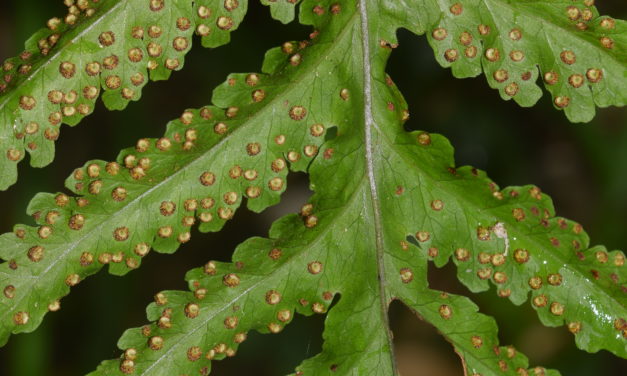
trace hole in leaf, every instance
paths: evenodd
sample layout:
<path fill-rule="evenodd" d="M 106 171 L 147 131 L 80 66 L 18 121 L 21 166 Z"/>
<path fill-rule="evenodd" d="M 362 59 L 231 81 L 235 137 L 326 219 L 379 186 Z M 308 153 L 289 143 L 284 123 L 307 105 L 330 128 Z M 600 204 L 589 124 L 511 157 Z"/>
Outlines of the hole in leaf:
<path fill-rule="evenodd" d="M 272 223 L 277 219 L 285 215 L 295 213 L 299 213 L 301 208 L 308 200 L 312 193 L 309 189 L 309 182 L 308 175 L 302 172 L 289 172 L 287 179 L 287 187 L 286 191 L 282 193 L 280 202 L 276 205 L 269 208 L 260 215 L 267 224 L 266 228 L 269 228 Z M 266 232 L 261 236 L 267 236 Z"/>
<path fill-rule="evenodd" d="M 434 327 L 417 317 L 409 308 L 399 301 L 393 301 L 389 308 L 390 326 L 394 334 L 394 350 L 399 372 L 404 376 L 458 376 L 464 374 L 461 361 L 454 351 L 452 345 L 441 336 Z"/>
<path fill-rule="evenodd" d="M 338 128 L 335 126 L 333 126 L 327 129 L 324 139 L 326 141 L 332 140 L 337 137 Z"/>
<path fill-rule="evenodd" d="M 416 246 L 421 249 L 421 247 L 419 243 L 415 237 L 411 235 L 408 235 L 406 238 L 407 241 L 412 244 Z"/>
<path fill-rule="evenodd" d="M 473 295 L 465 286 L 461 284 L 457 278 L 457 269 L 453 262 L 450 261 L 441 268 L 437 268 L 433 262 L 428 262 L 428 272 L 427 276 L 429 285 L 429 288 L 439 291 L 443 291 L 454 294 L 472 297 Z"/>

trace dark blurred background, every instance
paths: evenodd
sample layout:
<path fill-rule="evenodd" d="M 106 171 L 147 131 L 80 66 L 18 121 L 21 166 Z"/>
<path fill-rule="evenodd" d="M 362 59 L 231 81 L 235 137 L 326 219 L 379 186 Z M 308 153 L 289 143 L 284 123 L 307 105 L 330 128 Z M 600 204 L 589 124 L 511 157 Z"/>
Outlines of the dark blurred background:
<path fill-rule="evenodd" d="M 553 109 L 548 94 L 532 109 L 519 108 L 515 103 L 502 101 L 497 92 L 489 88 L 484 78 L 458 80 L 436 64 L 425 38 L 400 30 L 400 46 L 394 53 L 387 69 L 404 94 L 413 115 L 407 127 L 445 134 L 456 148 L 456 163 L 473 165 L 486 171 L 501 186 L 535 183 L 553 197 L 558 214 L 580 222 L 587 229 L 594 244 L 603 243 L 610 249 L 627 249 L 627 109 L 601 109 L 590 124 L 569 124 L 564 115 Z M 83 375 L 94 369 L 100 360 L 119 356 L 116 343 L 124 329 L 145 324 L 145 307 L 161 289 L 185 289 L 184 272 L 211 259 L 228 261 L 233 248 L 246 237 L 266 235 L 271 223 L 282 214 L 297 211 L 309 196 L 305 175 L 290 175 L 288 190 L 282 203 L 258 216 L 242 208 L 220 234 L 193 234 L 193 240 L 171 256 L 154 253 L 142 262 L 142 267 L 122 278 L 108 275 L 106 269 L 77 286 L 62 302 L 62 311 L 49 314 L 35 333 L 15 335 L 0 352 L 0 375 L 21 376 L 46 375 Z M 243 25 L 232 36 L 231 44 L 211 51 L 197 46 L 186 57 L 185 68 L 166 82 L 149 83 L 140 102 L 132 102 L 124 112 L 108 112 L 100 103 L 94 114 L 88 117 L 76 128 L 63 127 L 54 163 L 43 169 L 33 169 L 21 162 L 19 183 L 0 195 L 0 233 L 11 231 L 15 223 L 33 224 L 24 212 L 30 198 L 38 191 L 62 192 L 64 178 L 89 159 L 113 160 L 121 148 L 131 146 L 140 137 L 158 137 L 164 132 L 166 120 L 178 117 L 183 110 L 209 104 L 212 89 L 231 72 L 259 71 L 265 51 L 287 40 L 306 39 L 310 29 L 296 24 L 284 25 L 270 18 L 269 11 L 253 0 Z M 518 307 L 497 298 L 494 290 L 473 296 L 483 312 L 494 316 L 499 323 L 501 343 L 514 345 L 529 356 L 532 363 L 562 370 L 563 375 L 627 376 L 627 362 L 606 352 L 587 354 L 577 350 L 566 328 L 544 328 L 528 303 Z M 277 375 L 289 373 L 303 360 L 320 352 L 323 317 L 298 318 L 279 335 L 251 334 L 235 358 L 214 363 L 212 375 Z M 450 345 L 443 340 L 432 327 L 420 321 L 398 303 L 393 305 L 391 312 L 397 355 L 403 376 L 462 376 L 463 370 Z M 1 0 L 0 5 L 0 61 L 22 52 L 23 42 L 49 18 L 66 14 L 62 1 L 22 0 Z M 469 295 L 468 291 L 456 281 L 452 266 L 430 272 L 432 287 Z M 597 5 L 602 13 L 627 18 L 627 3 L 621 0 L 606 0 Z"/>

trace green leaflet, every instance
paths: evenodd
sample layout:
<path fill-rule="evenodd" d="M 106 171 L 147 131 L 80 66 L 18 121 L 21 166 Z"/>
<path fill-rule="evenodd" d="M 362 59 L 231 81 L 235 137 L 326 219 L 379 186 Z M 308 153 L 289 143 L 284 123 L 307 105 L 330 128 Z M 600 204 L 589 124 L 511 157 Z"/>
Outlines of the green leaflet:
<path fill-rule="evenodd" d="M 451 67 L 453 75 L 460 78 L 477 76 L 484 71 L 490 87 L 497 89 L 504 100 L 513 99 L 522 106 L 533 106 L 543 93 L 536 83 L 539 75 L 552 96 L 555 107 L 563 110 L 571 122 L 588 122 L 594 117 L 595 107 L 624 106 L 627 102 L 627 22 L 600 15 L 591 0 L 444 0 L 413 0 L 405 2 L 381 2 L 380 6 L 403 26 L 419 34 L 426 33 L 437 60 L 443 67 Z M 384 40 L 394 40 L 393 36 L 382 36 Z"/>
<path fill-rule="evenodd" d="M 190 49 L 194 32 L 202 37 L 202 46 L 215 47 L 228 43 L 231 31 L 238 27 L 246 11 L 248 1 L 226 0 L 104 0 L 93 2 L 79 0 L 70 10 L 64 20 L 54 18 L 47 22 L 49 28 L 40 30 L 27 42 L 23 53 L 4 62 L 0 82 L 0 191 L 7 188 L 17 180 L 17 163 L 25 157 L 25 150 L 30 153 L 32 166 L 42 167 L 50 163 L 54 156 L 54 141 L 58 138 L 61 124 L 75 125 L 93 111 L 96 99 L 102 93 L 102 99 L 108 109 L 122 110 L 132 100 L 139 100 L 142 88 L 151 80 L 163 80 L 169 78 L 171 71 L 182 69 L 185 53 Z"/>
<path fill-rule="evenodd" d="M 187 276 L 192 292 L 164 291 L 155 296 L 155 302 L 148 307 L 148 317 L 156 323 L 127 331 L 118 343 L 125 351 L 123 358 L 104 362 L 91 376 L 131 374 L 138 375 L 209 374 L 211 360 L 234 356 L 239 346 L 246 338 L 246 332 L 253 329 L 266 333 L 278 333 L 290 322 L 296 313 L 307 315 L 326 313 L 335 297 L 337 303 L 330 308 L 326 321 L 324 353 L 306 361 L 297 369 L 304 374 L 362 374 L 393 375 L 385 323 L 382 319 L 378 297 L 371 293 L 377 289 L 377 264 L 357 252 L 337 252 L 346 249 L 361 250 L 368 249 L 370 237 L 360 239 L 359 234 L 369 230 L 360 218 L 365 212 L 355 209 L 360 206 L 361 193 L 348 203 L 349 207 L 332 210 L 337 220 L 321 223 L 314 231 L 308 230 L 297 216 L 284 217 L 271 229 L 271 236 L 290 240 L 251 239 L 239 246 L 234 255 L 234 264 L 210 262 L 203 267 L 190 271 Z M 498 345 L 495 321 L 476 312 L 476 307 L 467 299 L 420 288 L 412 290 L 406 301 L 425 318 L 436 325 L 464 358 L 469 370 L 487 375 L 499 373 L 504 367 L 509 371 L 503 374 L 517 375 L 528 367 L 526 358 L 510 347 L 503 347 L 497 356 L 493 348 Z M 444 304 L 456 314 L 445 320 L 440 313 Z M 426 273 L 421 273 L 425 279 L 420 282 L 426 286 Z M 414 303 L 414 296 L 419 296 L 420 303 Z M 547 375 L 558 374 L 548 370 Z M 341 230 L 346 224 L 348 232 Z"/>
<path fill-rule="evenodd" d="M 17 225 L 13 232 L 0 236 L 0 257 L 6 261 L 0 265 L 0 286 L 11 293 L 0 298 L 0 343 L 5 343 L 10 333 L 29 332 L 38 326 L 46 312 L 57 308 L 59 299 L 69 292 L 69 288 L 109 263 L 111 273 L 121 275 L 138 266 L 151 247 L 158 251 L 171 253 L 190 238 L 190 227 L 199 222 L 201 231 L 218 231 L 247 197 L 247 207 L 258 212 L 278 202 L 280 193 L 285 190 L 288 162 L 293 170 L 305 170 L 323 141 L 326 130 L 317 121 L 331 124 L 329 119 L 319 115 L 311 116 L 307 110 L 321 114 L 329 103 L 310 106 L 307 99 L 316 88 L 300 85 L 300 81 L 313 81 L 316 73 L 308 67 L 327 68 L 328 62 L 305 61 L 298 70 L 286 61 L 280 49 L 269 52 L 266 62 L 275 66 L 264 68 L 268 74 L 282 68 L 283 74 L 272 76 L 261 74 L 233 74 L 213 95 L 214 106 L 185 111 L 179 119 L 170 123 L 164 137 L 157 139 L 140 139 L 134 148 L 123 151 L 115 162 L 91 161 L 70 176 L 65 185 L 79 196 L 71 197 L 63 193 L 37 195 L 30 203 L 28 211 L 36 220 L 38 227 Z M 295 44 L 286 44 L 282 49 L 297 48 Z"/>
<path fill-rule="evenodd" d="M 269 0 L 261 0 L 261 3 L 270 7 L 271 14 L 273 18 L 278 20 L 285 24 L 290 22 L 294 19 L 295 13 L 295 9 L 296 5 L 301 1 L 299 0 L 287 0 L 283 1 Z"/>
<path fill-rule="evenodd" d="M 407 133 L 401 129 L 407 105 L 384 70 L 389 51 L 377 44 L 384 37 L 392 43 L 396 25 L 376 20 L 375 2 L 343 2 L 341 12 L 319 14 L 308 12 L 319 3 L 305 0 L 300 20 L 320 30 L 312 45 L 298 52 L 299 70 L 307 70 L 316 75 L 306 108 L 313 121 L 338 126 L 337 137 L 326 140 L 308 168 L 314 195 L 298 215 L 287 216 L 274 224 L 267 239 L 253 238 L 238 246 L 231 263 L 208 262 L 203 268 L 191 270 L 187 276 L 191 292 L 167 291 L 157 294 L 147 313 L 151 324 L 125 332 L 118 344 L 125 352 L 119 359 L 106 361 L 90 375 L 138 375 L 209 374 L 211 360 L 233 356 L 249 330 L 277 333 L 297 314 L 327 313 L 323 352 L 297 366 L 297 374 L 388 375 L 396 373 L 386 312 L 391 301 L 397 298 L 442 332 L 462 357 L 468 374 L 554 375 L 558 372 L 536 368 L 528 370 L 527 360 L 510 347 L 493 352 L 498 343 L 494 321 L 480 314 L 469 300 L 428 289 L 427 264 L 431 259 L 440 266 L 452 258 L 458 267 L 460 280 L 475 292 L 496 285 L 498 294 L 520 305 L 529 295 L 542 321 L 549 326 L 567 324 L 581 348 L 590 351 L 605 349 L 627 358 L 627 340 L 622 336 L 621 319 L 627 316 L 625 289 L 624 253 L 589 247 L 587 237 L 579 225 L 555 216 L 550 199 L 533 186 L 500 189 L 481 172 L 468 167 L 454 169 L 451 146 L 442 136 L 421 132 Z M 289 115 L 281 112 L 274 119 L 286 120 Z M 272 54 L 266 68 L 278 62 Z M 322 65 L 304 65 L 312 60 Z M 325 111 L 314 110 L 323 103 Z"/>

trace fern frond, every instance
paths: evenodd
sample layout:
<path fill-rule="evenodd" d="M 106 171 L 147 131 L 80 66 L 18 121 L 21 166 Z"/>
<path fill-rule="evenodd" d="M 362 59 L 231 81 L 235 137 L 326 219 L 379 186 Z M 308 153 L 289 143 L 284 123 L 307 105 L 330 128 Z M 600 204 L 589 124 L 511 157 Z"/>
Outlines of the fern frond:
<path fill-rule="evenodd" d="M 498 90 L 504 100 L 514 99 L 519 105 L 527 107 L 534 105 L 543 94 L 537 83 L 539 76 L 552 96 L 555 107 L 564 111 L 569 120 L 575 122 L 589 122 L 595 114 L 595 107 L 624 106 L 627 101 L 627 22 L 599 14 L 592 0 L 472 0 L 420 1 L 414 0 L 400 4 L 384 1 L 381 5 L 390 14 L 394 15 L 400 24 L 418 34 L 426 33 L 430 44 L 434 50 L 436 59 L 442 66 L 451 68 L 454 76 L 459 78 L 472 77 L 485 73 L 489 86 Z M 383 36 L 383 40 L 395 44 L 394 34 Z"/>
<path fill-rule="evenodd" d="M 325 80 L 315 81 L 312 104 L 330 98 L 327 112 L 312 111 L 338 127 L 337 137 L 326 141 L 307 169 L 314 194 L 298 215 L 288 216 L 273 224 L 269 239 L 254 238 L 239 246 L 230 264 L 211 261 L 187 274 L 191 292 L 164 292 L 156 295 L 156 302 L 147 309 L 153 324 L 126 332 L 118 344 L 125 352 L 120 359 L 104 362 L 92 376 L 121 374 L 150 375 L 190 373 L 209 374 L 210 360 L 234 355 L 247 331 L 277 332 L 297 314 L 327 313 L 322 353 L 302 363 L 295 374 L 396 374 L 387 314 L 390 302 L 398 299 L 443 332 L 462 357 L 468 374 L 479 373 L 490 375 L 558 374 L 541 368 L 528 369 L 527 360 L 512 348 L 497 348 L 495 322 L 477 312 L 477 308 L 465 298 L 434 292 L 427 287 L 427 265 L 430 259 L 440 266 L 453 258 L 461 281 L 473 291 L 482 291 L 494 285 L 499 295 L 521 305 L 532 291 L 532 303 L 545 325 L 567 325 L 580 347 L 590 352 L 605 349 L 626 358 L 627 342 L 623 334 L 626 309 L 624 253 L 588 247 L 588 238 L 579 224 L 556 217 L 550 199 L 534 186 L 499 189 L 483 172 L 467 167 L 455 168 L 452 147 L 444 137 L 424 132 L 406 133 L 402 128 L 407 105 L 383 68 L 389 51 L 376 44 L 381 38 L 379 25 L 368 20 L 374 9 L 364 2 L 357 4 L 343 4 L 342 11 L 311 22 L 321 31 L 314 45 L 302 51 L 302 61 L 320 58 L 316 46 L 334 46 L 323 58 L 333 64 L 334 70 L 318 72 Z M 300 20 L 311 20 L 307 14 L 307 0 Z M 267 60 L 266 67 L 278 61 Z"/>
<path fill-rule="evenodd" d="M 296 315 L 326 314 L 323 352 L 299 366 L 296 375 L 317 374 L 393 374 L 391 350 L 387 341 L 387 320 L 381 313 L 381 303 L 373 291 L 377 290 L 377 264 L 363 254 L 370 239 L 357 236 L 369 232 L 368 225 L 358 216 L 364 212 L 349 210 L 358 206 L 363 197 L 358 195 L 346 207 L 330 210 L 335 219 L 323 222 L 313 231 L 302 225 L 302 218 L 294 215 L 283 218 L 271 229 L 271 239 L 253 238 L 239 246 L 233 256 L 233 263 L 208 262 L 204 267 L 192 270 L 186 275 L 191 291 L 164 291 L 155 295 L 155 301 L 147 308 L 148 318 L 154 323 L 126 331 L 118 343 L 124 352 L 120 359 L 105 361 L 90 376 L 131 374 L 136 375 L 209 374 L 212 361 L 234 356 L 250 330 L 257 330 L 263 333 L 279 333 Z M 424 318 L 435 325 L 455 347 L 470 373 L 517 375 L 528 368 L 527 359 L 511 347 L 498 347 L 495 322 L 488 317 L 477 313 L 477 307 L 465 298 L 421 288 L 408 288 L 406 296 L 399 296 Z M 402 291 L 406 287 L 400 282 L 392 290 Z M 443 305 L 456 314 L 447 317 Z M 426 269 L 426 258 L 422 256 L 421 266 Z M 548 375 L 557 375 L 555 371 L 546 371 Z"/>
<path fill-rule="evenodd" d="M 67 294 L 70 288 L 107 264 L 113 274 L 121 275 L 139 266 L 142 258 L 153 248 L 160 252 L 171 253 L 190 238 L 190 228 L 198 221 L 201 232 L 218 231 L 247 197 L 247 208 L 258 212 L 278 202 L 280 193 L 285 190 L 288 167 L 303 171 L 317 153 L 327 131 L 321 123 L 313 123 L 303 105 L 314 89 L 299 84 L 303 80 L 314 80 L 315 70 L 329 65 L 324 61 L 311 61 L 298 70 L 286 61 L 284 52 L 275 48 L 266 61 L 277 61 L 276 70 L 287 66 L 281 75 L 253 74 L 234 74 L 214 92 L 214 105 L 184 112 L 179 119 L 169 123 L 167 133 L 160 139 L 140 139 L 135 147 L 123 151 L 115 162 L 91 161 L 68 177 L 65 186 L 78 196 L 72 197 L 63 193 L 37 195 L 30 203 L 27 212 L 35 217 L 38 227 L 17 225 L 13 232 L 0 236 L 0 257 L 7 262 L 0 264 L 0 284 L 12 290 L 12 297 L 4 300 L 0 318 L 0 343 L 5 343 L 10 333 L 29 332 L 38 326 L 46 312 L 59 306 L 58 299 Z M 322 113 L 322 103 L 312 109 Z M 327 122 L 325 118 L 316 116 L 316 120 Z"/>
<path fill-rule="evenodd" d="M 237 28 L 246 11 L 247 1 L 199 0 L 105 0 L 101 1 L 79 1 L 69 7 L 68 15 L 64 19 L 52 18 L 47 23 L 48 28 L 40 30 L 26 43 L 25 51 L 17 57 L 6 60 L 2 66 L 0 87 L 0 190 L 4 190 L 17 180 L 17 163 L 25 157 L 25 150 L 31 155 L 31 164 L 40 168 L 50 163 L 54 156 L 54 142 L 59 136 L 61 123 L 74 126 L 93 111 L 96 99 L 101 95 L 105 106 L 112 110 L 123 110 L 129 102 L 140 98 L 142 89 L 149 80 L 163 80 L 169 78 L 172 72 L 182 68 L 185 54 L 190 50 L 194 32 L 202 37 L 203 47 L 215 47 L 229 42 L 231 31 Z"/>
<path fill-rule="evenodd" d="M 499 346 L 496 324 L 493 319 L 477 312 L 479 308 L 467 298 L 450 294 L 443 292 L 439 293 L 426 291 L 420 293 L 419 300 L 414 291 L 407 289 L 407 295 L 402 298 L 419 316 L 434 324 L 437 328 L 454 347 L 456 352 L 462 360 L 465 371 L 470 375 L 482 374 L 487 375 L 507 374 L 520 375 L 537 375 L 556 376 L 561 374 L 557 371 L 538 366 L 529 369 L 528 359 L 513 346 Z M 451 315 L 446 317 L 450 309 Z"/>
<path fill-rule="evenodd" d="M 6 286 L 0 314 L 0 340 L 12 333 L 34 330 L 47 309 L 58 310 L 58 300 L 74 285 L 106 264 L 118 275 L 136 267 L 150 248 L 170 253 L 189 238 L 189 227 L 199 218 L 201 231 L 218 230 L 247 196 L 249 209 L 259 211 L 278 201 L 288 169 L 308 172 L 314 194 L 298 215 L 286 216 L 274 224 L 267 239 L 254 238 L 239 246 L 230 264 L 211 261 L 187 275 L 191 292 L 162 291 L 147 311 L 152 324 L 125 332 L 119 343 L 125 354 L 119 359 L 104 362 L 92 375 L 132 374 L 137 375 L 209 374 L 211 360 L 233 355 L 249 330 L 277 333 L 297 314 L 327 313 L 323 352 L 296 368 L 298 373 L 397 375 L 387 314 L 391 302 L 398 299 L 440 330 L 462 357 L 467 373 L 518 375 L 558 373 L 538 368 L 529 371 L 526 358 L 510 348 L 498 347 L 495 324 L 467 299 L 430 290 L 426 279 L 429 260 L 441 266 L 453 259 L 460 279 L 473 293 L 495 287 L 498 295 L 520 305 L 529 297 L 544 325 L 568 325 L 580 348 L 592 352 L 605 349 L 627 358 L 627 276 L 624 253 L 592 246 L 580 225 L 556 216 L 550 199 L 535 186 L 500 188 L 481 171 L 468 167 L 455 168 L 452 147 L 444 137 L 424 132 L 405 132 L 402 125 L 409 115 L 405 101 L 384 68 L 399 26 L 422 32 L 439 23 L 445 10 L 455 15 L 460 23 L 445 23 L 447 38 L 451 29 L 480 21 L 495 33 L 478 36 L 486 45 L 485 60 L 507 51 L 513 42 L 500 32 L 514 15 L 503 9 L 501 21 L 485 4 L 514 9 L 521 23 L 513 41 L 524 43 L 527 58 L 520 60 L 533 77 L 549 66 L 539 54 L 550 60 L 544 44 L 533 38 L 541 7 L 536 0 L 517 2 L 490 0 L 441 8 L 442 3 L 400 2 L 304 0 L 299 21 L 315 28 L 310 41 L 289 42 L 267 53 L 262 74 L 233 75 L 214 93 L 214 106 L 185 112 L 159 140 L 142 139 L 112 164 L 94 160 L 75 172 L 66 182 L 77 198 L 61 194 L 36 196 L 29 208 L 40 227 L 16 226 L 14 233 L 0 236 L 0 284 Z M 598 59 L 604 89 L 576 97 L 564 108 L 574 121 L 591 117 L 590 103 L 623 105 L 623 99 L 606 96 L 624 87 L 621 35 Z M 521 72 L 500 54 L 493 67 L 483 60 L 484 69 L 496 79 L 507 69 L 504 91 Z M 593 64 L 574 47 L 595 51 L 589 42 L 600 35 L 591 28 L 578 36 L 587 42 L 574 46 L 571 33 L 565 37 L 580 63 Z M 516 87 L 523 105 L 535 102 L 539 88 L 531 81 Z M 456 57 L 453 70 L 463 76 L 479 74 L 481 66 Z M 563 0 L 547 4 L 549 31 L 564 23 L 554 14 Z M 275 17 L 289 22 L 291 4 L 271 4 Z M 625 25 L 617 21 L 612 26 L 621 30 Z M 450 59 L 453 48 L 443 51 Z M 556 99 L 567 95 L 558 90 Z"/>

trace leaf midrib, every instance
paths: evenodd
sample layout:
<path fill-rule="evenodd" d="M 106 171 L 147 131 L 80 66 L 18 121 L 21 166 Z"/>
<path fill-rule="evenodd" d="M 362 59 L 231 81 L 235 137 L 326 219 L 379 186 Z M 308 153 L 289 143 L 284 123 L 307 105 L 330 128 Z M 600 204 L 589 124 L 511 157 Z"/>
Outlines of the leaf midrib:
<path fill-rule="evenodd" d="M 391 330 L 389 326 L 388 306 L 389 298 L 387 288 L 385 261 L 385 249 L 383 241 L 382 217 L 375 174 L 374 147 L 372 136 L 373 129 L 377 128 L 373 113 L 372 82 L 370 47 L 370 38 L 367 0 L 360 0 L 358 6 L 361 22 L 362 55 L 364 87 L 364 106 L 363 110 L 364 120 L 364 144 L 370 198 L 372 202 L 372 211 L 374 223 L 376 256 L 381 318 L 385 328 L 386 338 L 391 354 L 390 358 L 391 368 L 394 375 L 398 374 L 397 364 L 393 352 L 393 342 Z"/>

